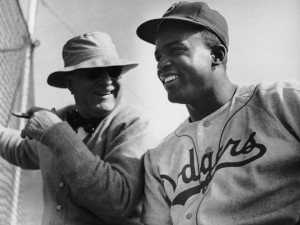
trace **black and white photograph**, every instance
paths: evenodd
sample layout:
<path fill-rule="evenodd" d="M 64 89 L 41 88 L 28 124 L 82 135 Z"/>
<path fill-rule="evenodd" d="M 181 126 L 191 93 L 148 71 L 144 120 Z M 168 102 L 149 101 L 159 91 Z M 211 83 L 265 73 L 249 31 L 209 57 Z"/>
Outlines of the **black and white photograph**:
<path fill-rule="evenodd" d="M 300 0 L 184 0 L 0 0 L 0 225 L 300 225 Z"/>

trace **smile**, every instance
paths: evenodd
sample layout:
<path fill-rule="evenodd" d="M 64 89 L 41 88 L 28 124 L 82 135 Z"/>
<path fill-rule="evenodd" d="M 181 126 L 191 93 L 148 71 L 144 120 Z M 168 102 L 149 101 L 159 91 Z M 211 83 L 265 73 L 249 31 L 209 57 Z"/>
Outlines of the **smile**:
<path fill-rule="evenodd" d="M 179 77 L 175 75 L 170 75 L 172 76 L 169 76 L 165 78 L 164 79 L 164 83 L 167 83 L 177 79 Z"/>
<path fill-rule="evenodd" d="M 114 91 L 102 91 L 100 92 L 93 92 L 95 95 L 102 96 L 110 95 L 114 93 Z"/>

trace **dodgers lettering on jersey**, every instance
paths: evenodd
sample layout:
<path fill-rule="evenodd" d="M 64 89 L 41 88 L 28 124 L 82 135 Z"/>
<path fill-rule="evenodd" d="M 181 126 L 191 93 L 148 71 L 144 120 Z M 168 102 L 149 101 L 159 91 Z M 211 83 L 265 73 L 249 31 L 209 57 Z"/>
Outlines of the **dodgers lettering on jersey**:
<path fill-rule="evenodd" d="M 226 144 L 220 148 L 218 150 L 215 158 L 213 158 L 213 151 L 209 152 L 203 155 L 199 165 L 195 159 L 195 149 L 190 149 L 189 154 L 190 160 L 188 164 L 184 165 L 181 172 L 178 174 L 178 178 L 182 177 L 181 178 L 184 183 L 187 184 L 193 181 L 199 181 L 200 179 L 200 184 L 194 187 L 185 190 L 180 193 L 175 197 L 171 203 L 170 199 L 166 200 L 173 205 L 184 205 L 187 200 L 192 196 L 201 192 L 204 193 L 215 174 L 219 170 L 223 168 L 230 167 L 238 167 L 243 166 L 263 156 L 267 150 L 265 145 L 257 143 L 255 139 L 256 132 L 253 132 L 242 146 L 241 140 L 233 140 L 231 137 Z M 239 155 L 246 155 L 250 153 L 255 150 L 259 150 L 253 155 L 249 155 L 249 157 L 236 162 L 231 161 L 218 164 L 221 158 L 225 151 L 229 151 L 231 156 L 235 157 Z M 172 178 L 167 175 L 161 174 L 161 176 L 163 183 L 168 182 L 173 186 L 173 190 L 176 190 L 176 182 Z M 199 169 L 199 172 L 195 172 Z"/>

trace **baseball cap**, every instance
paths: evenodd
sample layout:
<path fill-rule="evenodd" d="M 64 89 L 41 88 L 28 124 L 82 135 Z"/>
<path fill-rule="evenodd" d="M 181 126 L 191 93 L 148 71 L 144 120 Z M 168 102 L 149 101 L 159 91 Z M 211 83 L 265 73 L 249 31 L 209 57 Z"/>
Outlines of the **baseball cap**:
<path fill-rule="evenodd" d="M 145 22 L 140 25 L 137 29 L 137 33 L 138 37 L 145 41 L 149 43 L 154 44 L 159 31 L 160 25 L 165 21 L 183 21 L 197 25 L 198 25 L 210 31 L 216 35 L 225 46 L 228 50 L 229 43 L 228 28 L 227 23 L 224 17 L 217 11 L 210 8 L 206 3 L 202 2 L 180 2 L 172 5 L 164 14 L 161 18 L 153 19 Z"/>
<path fill-rule="evenodd" d="M 66 88 L 64 76 L 67 72 L 69 72 L 80 69 L 84 69 L 102 67 L 122 67 L 122 73 L 125 73 L 139 64 L 125 59 L 120 58 L 110 36 L 106 33 L 96 31 L 94 32 L 86 33 L 75 37 L 67 41 L 64 45 L 62 53 L 64 62 L 64 68 L 50 74 L 47 80 L 48 84 L 52 86 L 62 88 Z"/>

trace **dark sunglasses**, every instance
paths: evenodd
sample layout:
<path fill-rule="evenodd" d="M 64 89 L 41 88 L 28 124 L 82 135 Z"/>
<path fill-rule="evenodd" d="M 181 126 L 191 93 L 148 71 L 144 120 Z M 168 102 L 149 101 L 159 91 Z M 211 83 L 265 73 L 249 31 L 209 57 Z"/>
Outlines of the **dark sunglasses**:
<path fill-rule="evenodd" d="M 122 67 L 120 66 L 118 67 L 111 67 L 101 68 L 102 70 L 106 70 L 106 71 L 110 77 L 111 78 L 115 80 L 119 79 L 122 72 Z M 98 78 L 100 74 L 101 77 L 101 72 L 103 72 L 104 71 L 95 70 L 91 69 L 93 70 L 84 71 L 86 72 L 84 74 L 86 78 L 90 80 L 94 80 Z"/>

